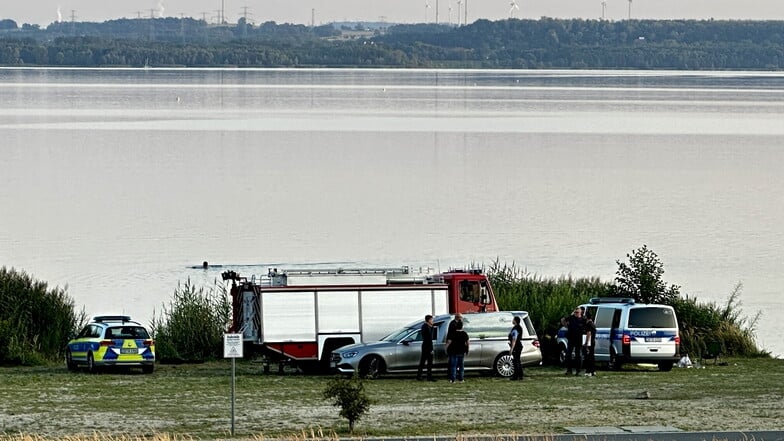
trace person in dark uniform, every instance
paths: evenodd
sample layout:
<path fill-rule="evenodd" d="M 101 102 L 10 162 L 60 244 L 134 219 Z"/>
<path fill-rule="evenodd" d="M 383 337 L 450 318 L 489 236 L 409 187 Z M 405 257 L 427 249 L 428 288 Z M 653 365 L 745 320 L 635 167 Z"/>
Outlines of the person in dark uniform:
<path fill-rule="evenodd" d="M 575 372 L 574 375 L 578 375 L 581 367 L 582 338 L 585 326 L 585 320 L 582 315 L 582 309 L 577 306 L 571 316 L 562 318 L 561 322 L 567 329 L 566 338 L 567 336 L 566 365 L 567 369 L 565 375 L 571 375 L 574 367 Z"/>
<path fill-rule="evenodd" d="M 427 381 L 436 381 L 432 375 L 433 353 L 433 315 L 425 315 L 425 322 L 421 328 L 422 345 L 421 354 L 417 375 L 417 380 L 422 380 L 422 372 L 426 364 L 427 367 Z"/>
<path fill-rule="evenodd" d="M 463 384 L 464 380 L 464 358 L 469 350 L 469 336 L 463 329 L 463 322 L 462 321 L 456 321 L 455 328 L 450 339 L 446 343 L 446 350 L 449 357 L 449 379 L 450 383 L 458 382 Z"/>
<path fill-rule="evenodd" d="M 508 336 L 513 365 L 513 373 L 510 380 L 523 380 L 523 369 L 520 360 L 523 347 L 522 342 L 523 331 L 521 325 L 520 326 L 521 321 L 520 317 L 516 316 L 513 319 L 513 327 Z"/>
<path fill-rule="evenodd" d="M 452 359 L 448 349 L 448 344 L 453 338 L 456 331 L 456 326 L 458 323 L 462 323 L 462 314 L 458 312 L 455 315 L 453 320 L 449 324 L 446 337 L 446 344 L 447 342 L 446 350 L 451 367 Z M 447 370 L 447 377 L 450 381 L 455 379 L 450 376 L 451 373 L 450 370 Z"/>
<path fill-rule="evenodd" d="M 584 362 L 585 370 L 585 376 L 595 376 L 595 349 L 596 327 L 594 322 L 589 314 L 585 314 L 585 341 L 583 345 Z"/>

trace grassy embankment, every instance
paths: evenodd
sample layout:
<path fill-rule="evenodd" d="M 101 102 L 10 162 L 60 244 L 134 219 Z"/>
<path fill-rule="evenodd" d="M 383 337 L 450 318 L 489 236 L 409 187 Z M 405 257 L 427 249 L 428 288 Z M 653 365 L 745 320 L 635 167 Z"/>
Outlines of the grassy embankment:
<path fill-rule="evenodd" d="M 666 374 L 645 367 L 629 366 L 620 372 L 600 371 L 598 378 L 565 377 L 557 367 L 527 368 L 528 380 L 517 384 L 497 378 L 470 375 L 465 384 L 420 383 L 407 376 L 366 382 L 367 393 L 374 402 L 368 414 L 357 424 L 354 436 L 387 436 L 495 434 L 515 435 L 563 433 L 570 426 L 666 425 L 685 430 L 779 430 L 784 416 L 784 359 L 729 359 L 729 366 L 715 366 L 709 361 L 704 369 L 676 369 Z M 229 437 L 230 425 L 230 363 L 223 361 L 196 365 L 160 366 L 152 376 L 124 372 L 99 374 L 69 373 L 61 366 L 0 368 L 0 425 L 1 441 L 39 441 L 19 434 L 48 439 L 68 437 L 72 440 L 119 441 L 156 437 L 162 441 L 193 438 L 212 439 Z M 246 438 L 330 438 L 347 435 L 347 424 L 321 395 L 330 377 L 260 374 L 260 365 L 241 361 L 237 367 L 236 400 L 236 436 Z M 637 398 L 642 391 L 648 391 L 650 399 Z M 509 418 L 509 409 L 514 408 L 515 418 Z"/>

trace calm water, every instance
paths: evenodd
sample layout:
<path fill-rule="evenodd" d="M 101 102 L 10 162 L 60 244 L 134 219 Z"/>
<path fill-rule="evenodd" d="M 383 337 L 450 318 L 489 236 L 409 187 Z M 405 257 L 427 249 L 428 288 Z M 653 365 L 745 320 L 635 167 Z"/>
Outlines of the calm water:
<path fill-rule="evenodd" d="M 90 313 L 125 312 L 147 322 L 183 280 L 210 285 L 221 269 L 190 269 L 205 260 L 215 264 L 242 265 L 242 273 L 262 273 L 266 267 L 311 263 L 330 265 L 426 265 L 442 269 L 499 259 L 546 277 L 563 275 L 613 277 L 617 260 L 646 243 L 665 264 L 665 279 L 702 300 L 722 302 L 741 281 L 743 309 L 750 316 L 762 310 L 758 342 L 778 355 L 784 353 L 784 338 L 775 322 L 784 305 L 784 123 L 784 73 L 607 72 L 589 71 L 208 70 L 124 70 L 0 69 L 0 264 L 21 269 L 54 285 L 68 285 L 69 293 Z"/>

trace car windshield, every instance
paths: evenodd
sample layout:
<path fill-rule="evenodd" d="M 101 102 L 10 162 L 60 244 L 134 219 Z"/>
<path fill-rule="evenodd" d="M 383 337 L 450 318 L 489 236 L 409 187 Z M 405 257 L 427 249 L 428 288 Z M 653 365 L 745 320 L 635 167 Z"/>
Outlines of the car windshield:
<path fill-rule="evenodd" d="M 381 339 L 381 341 L 396 342 L 400 340 L 410 333 L 416 330 L 415 328 L 404 328 L 397 330 L 386 336 Z"/>
<path fill-rule="evenodd" d="M 629 328 L 676 328 L 677 325 L 674 313 L 670 308 L 635 308 L 630 310 L 629 319 Z"/>
<path fill-rule="evenodd" d="M 105 338 L 108 339 L 148 339 L 149 335 L 144 327 L 138 326 L 125 326 L 110 327 L 106 329 Z"/>

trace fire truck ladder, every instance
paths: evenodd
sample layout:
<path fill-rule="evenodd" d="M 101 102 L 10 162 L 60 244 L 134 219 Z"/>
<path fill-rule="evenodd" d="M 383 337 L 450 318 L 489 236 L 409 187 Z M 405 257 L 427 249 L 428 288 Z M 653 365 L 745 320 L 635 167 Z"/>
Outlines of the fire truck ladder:
<path fill-rule="evenodd" d="M 401 266 L 403 267 L 382 268 L 384 267 L 370 268 L 312 268 L 294 269 L 274 270 L 270 270 L 270 275 L 281 274 L 298 276 L 313 275 L 404 275 L 412 273 L 409 266 Z"/>

